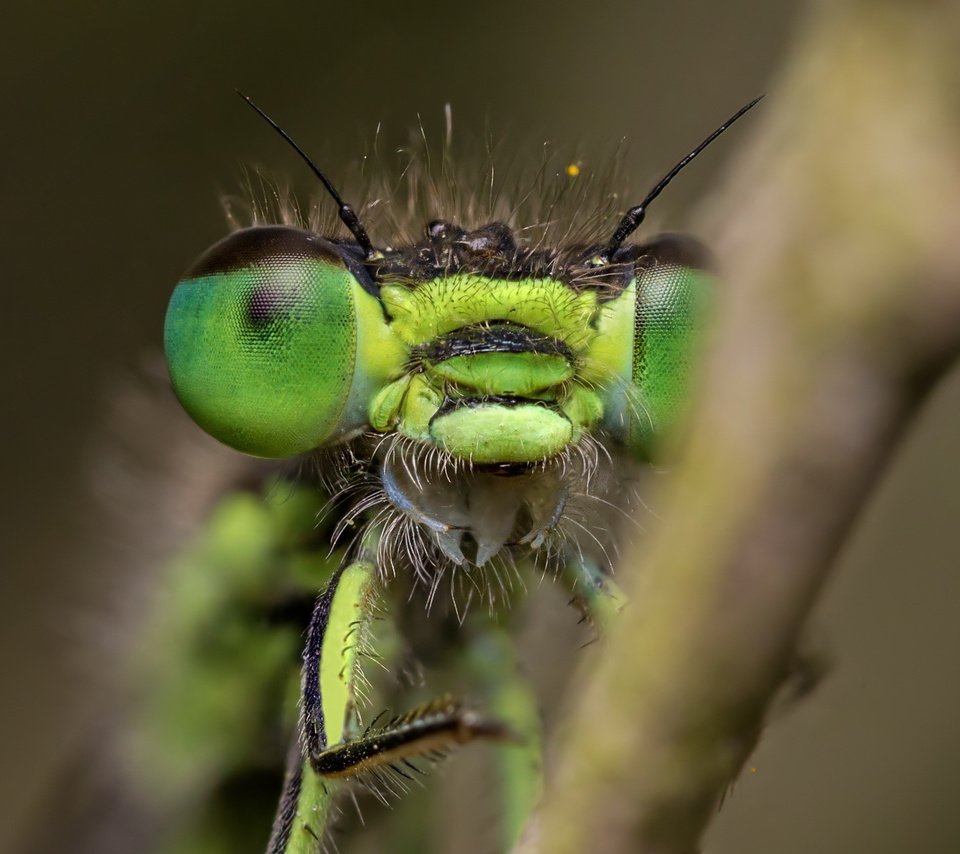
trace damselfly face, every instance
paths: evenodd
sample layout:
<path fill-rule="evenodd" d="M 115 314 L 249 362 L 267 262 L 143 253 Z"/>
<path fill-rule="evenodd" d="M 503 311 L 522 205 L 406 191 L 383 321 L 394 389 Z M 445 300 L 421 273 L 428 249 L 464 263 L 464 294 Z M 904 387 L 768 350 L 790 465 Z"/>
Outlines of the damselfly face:
<path fill-rule="evenodd" d="M 190 416 L 217 439 L 248 454 L 281 459 L 352 441 L 350 463 L 340 474 L 339 490 L 375 483 L 344 518 L 377 524 L 383 562 L 392 565 L 397 532 L 419 571 L 432 562 L 482 565 L 507 547 L 564 549 L 564 521 L 575 496 L 595 497 L 611 506 L 620 504 L 617 478 L 605 478 L 598 495 L 592 483 L 600 450 L 610 463 L 621 453 L 647 460 L 674 423 L 684 397 L 692 343 L 709 287 L 701 246 L 689 237 L 665 236 L 642 245 L 624 245 L 648 206 L 681 169 L 753 104 L 741 109 L 668 173 L 638 206 L 629 209 L 607 242 L 548 246 L 521 238 L 515 223 L 428 222 L 422 239 L 405 246 L 376 248 L 356 215 L 323 174 L 271 119 L 255 108 L 307 161 L 339 206 L 341 219 L 356 238 L 350 242 L 283 225 L 240 230 L 214 246 L 189 270 L 173 294 L 166 318 L 165 345 L 173 387 Z"/>
<path fill-rule="evenodd" d="M 359 246 L 284 226 L 249 228 L 229 236 L 206 252 L 177 286 L 167 314 L 165 340 L 173 386 L 186 409 L 207 432 L 241 451 L 267 457 L 287 457 L 348 441 L 368 478 L 371 470 L 381 485 L 379 506 L 385 521 L 412 523 L 422 542 L 455 563 L 483 564 L 506 546 L 542 546 L 561 525 L 568 501 L 589 491 L 601 446 L 605 459 L 624 452 L 648 459 L 677 416 L 684 396 L 691 346 L 709 287 L 700 246 L 688 237 L 664 237 L 644 245 L 623 247 L 604 260 L 601 246 L 526 248 L 505 223 L 490 223 L 471 230 L 435 220 L 420 243 L 365 256 Z"/>

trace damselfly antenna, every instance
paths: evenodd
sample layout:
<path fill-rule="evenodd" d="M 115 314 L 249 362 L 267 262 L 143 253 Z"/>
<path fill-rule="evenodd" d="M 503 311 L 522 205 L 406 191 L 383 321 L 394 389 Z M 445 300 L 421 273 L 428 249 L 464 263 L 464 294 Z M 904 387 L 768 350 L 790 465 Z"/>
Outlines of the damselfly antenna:
<path fill-rule="evenodd" d="M 365 229 L 359 220 L 355 210 L 352 206 L 344 201 L 337 190 L 326 176 L 289 134 L 285 131 L 244 93 L 237 89 L 237 94 L 245 100 L 253 110 L 271 126 L 298 154 L 319 179 L 328 193 L 336 202 L 340 219 L 356 239 L 367 259 L 374 257 L 376 252 Z"/>
<path fill-rule="evenodd" d="M 609 243 L 603 251 L 603 257 L 609 260 L 620 247 L 624 241 L 643 221 L 648 207 L 677 175 L 695 158 L 718 137 L 759 102 L 765 96 L 761 95 L 742 107 L 715 130 L 672 168 L 653 188 L 640 204 L 628 210 L 618 225 Z"/>

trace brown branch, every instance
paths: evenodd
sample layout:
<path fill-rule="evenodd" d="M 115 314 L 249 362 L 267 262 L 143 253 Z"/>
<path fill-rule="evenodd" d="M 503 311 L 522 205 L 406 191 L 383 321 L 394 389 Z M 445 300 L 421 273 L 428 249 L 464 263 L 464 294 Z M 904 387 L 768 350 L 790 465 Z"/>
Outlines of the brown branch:
<path fill-rule="evenodd" d="M 838 551 L 925 392 L 960 349 L 960 13 L 956 4 L 914 0 L 834 1 L 817 5 L 778 86 L 770 93 L 758 134 L 717 207 L 725 220 L 714 231 L 728 280 L 683 461 L 663 501 L 667 517 L 648 550 L 628 563 L 641 569 L 625 578 L 635 604 L 612 637 L 571 717 L 533 847 L 547 854 L 694 853 L 719 798 L 755 745 L 770 702 L 788 672 L 801 630 Z"/>

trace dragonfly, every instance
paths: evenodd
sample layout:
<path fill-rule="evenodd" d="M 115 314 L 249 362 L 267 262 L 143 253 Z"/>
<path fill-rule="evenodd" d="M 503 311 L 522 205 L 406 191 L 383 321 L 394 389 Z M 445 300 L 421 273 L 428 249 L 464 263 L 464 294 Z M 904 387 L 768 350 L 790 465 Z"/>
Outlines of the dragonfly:
<path fill-rule="evenodd" d="M 651 204 L 688 164 L 760 100 L 745 104 L 676 164 L 605 234 L 551 241 L 531 238 L 524 222 L 427 218 L 413 241 L 378 237 L 292 137 L 248 98 L 242 96 L 306 163 L 336 208 L 340 227 L 322 233 L 296 222 L 262 222 L 234 231 L 205 252 L 175 285 L 165 318 L 164 347 L 170 381 L 180 403 L 199 428 L 242 455 L 294 464 L 281 472 L 270 466 L 219 503 L 205 528 L 174 562 L 177 581 L 163 608 L 177 616 L 149 637 L 165 663 L 144 667 L 141 737 L 151 761 L 142 765 L 179 817 L 158 830 L 158 849 L 175 853 L 266 850 L 268 854 L 312 854 L 349 843 L 347 808 L 369 793 L 391 803 L 450 751 L 472 742 L 489 742 L 496 751 L 497 847 L 508 852 L 521 840 L 542 795 L 542 730 L 536 697 L 519 671 L 505 614 L 531 577 L 550 577 L 601 635 L 617 619 L 626 602 L 614 579 L 607 544 L 635 466 L 659 460 L 684 411 L 694 356 L 716 281 L 708 250 L 692 236 L 668 233 L 631 243 Z M 479 702 L 468 702 L 452 691 L 431 697 L 414 671 L 417 642 L 435 631 L 452 647 L 445 665 Z M 412 703 L 393 712 L 375 698 L 389 693 Z M 256 773 L 284 762 L 283 781 Z M 408 850 L 428 850 L 422 838 Z"/>

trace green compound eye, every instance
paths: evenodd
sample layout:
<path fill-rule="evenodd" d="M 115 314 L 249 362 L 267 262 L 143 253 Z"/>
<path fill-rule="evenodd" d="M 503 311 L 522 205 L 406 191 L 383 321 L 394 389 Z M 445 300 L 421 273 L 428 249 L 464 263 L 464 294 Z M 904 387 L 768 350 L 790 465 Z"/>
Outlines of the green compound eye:
<path fill-rule="evenodd" d="M 697 240 L 685 235 L 663 235 L 645 248 L 645 256 L 638 265 L 631 376 L 641 417 L 631 426 L 631 445 L 652 448 L 673 431 L 689 397 L 689 380 L 696 353 L 697 336 L 703 324 L 713 281 L 707 267 L 706 250 Z"/>
<path fill-rule="evenodd" d="M 205 431 L 235 449 L 258 456 L 278 458 L 305 452 L 363 426 L 370 377 L 356 376 L 359 342 L 358 313 L 367 322 L 379 320 L 378 300 L 364 289 L 375 290 L 362 266 L 346 250 L 314 234 L 289 227 L 261 227 L 242 230 L 217 243 L 200 258 L 178 284 L 169 302 L 164 331 L 166 358 L 175 392 L 186 410 Z"/>
<path fill-rule="evenodd" d="M 608 305 L 600 322 L 597 342 L 591 349 L 590 357 L 607 366 L 610 375 L 618 379 L 607 387 L 604 397 L 605 427 L 643 459 L 656 458 L 663 441 L 671 436 L 688 398 L 690 373 L 696 356 L 696 346 L 713 286 L 706 250 L 698 241 L 685 235 L 665 234 L 638 249 L 635 280 L 623 295 Z"/>

